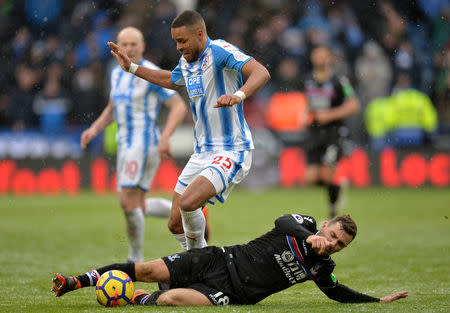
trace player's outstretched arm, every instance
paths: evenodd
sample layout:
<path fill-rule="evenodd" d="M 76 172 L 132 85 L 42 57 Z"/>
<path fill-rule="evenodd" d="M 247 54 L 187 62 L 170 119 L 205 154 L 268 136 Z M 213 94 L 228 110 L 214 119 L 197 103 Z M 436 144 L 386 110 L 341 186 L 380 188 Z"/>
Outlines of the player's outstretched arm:
<path fill-rule="evenodd" d="M 159 86 L 166 88 L 177 90 L 182 88 L 173 84 L 171 80 L 171 72 L 166 70 L 157 69 L 151 69 L 141 66 L 134 64 L 133 66 L 138 68 L 130 68 L 132 64 L 131 59 L 122 51 L 118 45 L 112 42 L 107 43 L 111 50 L 111 54 L 115 57 L 122 69 L 128 72 L 131 72 L 137 76 Z"/>
<path fill-rule="evenodd" d="M 382 298 L 378 298 L 358 292 L 342 284 L 335 280 L 327 279 L 322 279 L 315 282 L 321 291 L 327 296 L 331 299 L 339 302 L 346 303 L 357 303 L 374 302 L 385 303 L 394 301 L 408 296 L 408 291 L 403 291 L 388 295 Z"/>
<path fill-rule="evenodd" d="M 101 114 L 93 124 L 87 129 L 82 133 L 80 140 L 80 145 L 82 149 L 85 149 L 88 144 L 102 131 L 110 124 L 114 121 L 113 112 L 113 103 L 111 99 Z"/>
<path fill-rule="evenodd" d="M 386 296 L 382 298 L 380 298 L 380 303 L 386 303 L 398 300 L 402 298 L 406 298 L 408 295 L 408 291 L 404 291 L 400 292 L 397 292 Z"/>

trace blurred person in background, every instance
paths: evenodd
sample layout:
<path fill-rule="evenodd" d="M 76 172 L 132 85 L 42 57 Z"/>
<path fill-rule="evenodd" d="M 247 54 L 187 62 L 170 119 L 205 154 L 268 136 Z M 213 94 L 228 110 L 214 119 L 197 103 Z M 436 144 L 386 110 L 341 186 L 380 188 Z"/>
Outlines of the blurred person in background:
<path fill-rule="evenodd" d="M 144 222 L 144 216 L 153 216 L 166 217 L 170 216 L 171 202 L 162 198 L 151 198 L 145 199 L 145 194 L 150 187 L 161 160 L 171 156 L 169 139 L 179 123 L 183 122 L 186 112 L 185 103 L 179 95 L 174 91 L 157 86 L 130 73 L 122 71 L 118 65 L 111 72 L 111 85 L 110 100 L 100 116 L 81 136 L 81 145 L 83 149 L 102 131 L 116 119 L 118 126 L 117 183 L 120 202 L 126 218 L 129 243 L 128 262 L 142 262 L 143 258 Z M 145 47 L 143 35 L 137 28 L 128 27 L 121 30 L 117 36 L 118 44 L 124 53 L 135 63 L 147 68 L 158 69 L 156 65 L 143 58 Z M 168 106 L 170 111 L 164 130 L 160 135 L 157 124 L 157 120 L 161 104 Z"/>
<path fill-rule="evenodd" d="M 50 65 L 47 70 L 46 80 L 44 84 L 44 88 L 37 94 L 33 102 L 33 111 L 39 116 L 40 124 L 40 129 L 43 133 L 54 136 L 54 135 L 63 133 L 66 125 L 66 116 L 72 106 L 68 93 L 61 85 L 61 79 L 63 70 L 61 65 L 55 62 Z"/>
<path fill-rule="evenodd" d="M 194 132 L 195 142 L 195 150 L 178 179 L 173 196 L 171 217 L 169 221 L 169 228 L 184 249 L 199 248 L 207 246 L 204 238 L 206 222 L 200 209 L 207 203 L 224 202 L 232 190 L 249 173 L 254 147 L 250 130 L 244 117 L 243 106 L 244 100 L 259 90 L 270 78 L 268 70 L 253 58 L 245 54 L 236 47 L 223 40 L 210 40 L 203 17 L 195 11 L 183 11 L 173 21 L 171 25 L 172 38 L 176 43 L 177 49 L 182 55 L 176 68 L 172 71 L 150 69 L 136 64 L 130 60 L 120 47 L 112 42 L 108 43 L 113 54 L 123 69 L 158 85 L 177 90 L 186 86 L 189 95 L 195 126 Z M 243 83 L 242 73 L 248 79 Z"/>
<path fill-rule="evenodd" d="M 12 92 L 9 104 L 9 114 L 12 125 L 12 129 L 15 131 L 21 131 L 36 126 L 36 117 L 33 111 L 33 103 L 35 95 L 34 86 L 39 79 L 37 74 L 27 66 L 24 64 L 20 64 L 15 71 L 15 75 L 17 84 L 16 88 Z"/>
<path fill-rule="evenodd" d="M 341 187 L 334 183 L 334 176 L 337 164 L 343 153 L 343 145 L 349 131 L 344 122 L 345 118 L 359 111 L 359 102 L 347 78 L 343 76 L 339 77 L 333 73 L 333 63 L 331 51 L 327 46 L 319 45 L 312 49 L 310 57 L 313 68 L 311 73 L 305 80 L 305 89 L 308 105 L 308 111 L 312 120 L 307 129 L 306 152 L 308 165 L 305 177 L 305 183 L 326 185 L 329 198 L 329 216 L 334 217 L 336 213 Z"/>

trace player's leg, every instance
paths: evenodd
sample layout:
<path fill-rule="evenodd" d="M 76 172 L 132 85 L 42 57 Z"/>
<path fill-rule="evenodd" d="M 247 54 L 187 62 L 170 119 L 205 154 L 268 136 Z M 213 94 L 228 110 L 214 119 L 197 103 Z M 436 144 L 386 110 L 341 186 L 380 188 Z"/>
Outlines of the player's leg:
<path fill-rule="evenodd" d="M 53 279 L 53 284 L 52 291 L 55 292 L 56 296 L 61 296 L 68 292 L 81 288 L 92 286 L 95 286 L 100 276 L 106 272 L 113 270 L 119 270 L 125 272 L 133 282 L 137 281 L 146 282 L 168 282 L 170 279 L 170 274 L 166 265 L 162 259 L 157 259 L 157 260 L 139 263 L 131 263 L 113 264 L 98 268 L 77 276 L 66 276 L 62 274 L 57 274 Z"/>
<path fill-rule="evenodd" d="M 304 180 L 305 184 L 310 185 L 319 183 L 320 179 L 320 165 L 318 164 L 308 164 L 305 174 L 305 176 Z"/>
<path fill-rule="evenodd" d="M 203 176 L 197 176 L 189 185 L 181 196 L 179 204 L 180 212 L 182 219 L 182 223 L 186 239 L 188 249 L 205 247 L 206 245 L 205 235 L 206 221 L 205 217 L 202 211 L 202 206 L 211 198 L 216 195 L 216 190 L 213 184 L 208 179 Z"/>
<path fill-rule="evenodd" d="M 172 208 L 170 216 L 168 223 L 168 227 L 177 241 L 179 242 L 183 250 L 188 250 L 187 243 L 184 231 L 180 209 L 180 204 L 179 206 L 181 196 L 178 192 L 174 192 L 172 203 Z M 204 237 L 206 242 L 208 241 L 210 234 L 210 227 L 208 223 L 208 213 L 207 206 L 202 208 L 202 213 L 205 217 L 206 224 L 205 229 L 205 235 Z"/>
<path fill-rule="evenodd" d="M 160 158 L 156 147 L 152 147 L 149 151 L 148 156 L 145 160 L 145 169 L 140 181 L 139 180 L 139 185 L 149 187 L 153 184 L 152 183 L 160 164 Z M 171 207 L 172 205 L 171 201 L 163 198 L 151 198 L 153 197 L 145 199 L 145 208 L 144 212 L 145 216 L 166 217 L 170 217 Z"/>
<path fill-rule="evenodd" d="M 151 197 L 146 199 L 145 200 L 145 216 L 161 217 L 165 218 L 170 216 L 171 212 L 172 202 L 169 200 L 163 198 L 159 198 Z"/>
<path fill-rule="evenodd" d="M 202 247 L 206 246 L 206 242 L 204 238 L 205 222 L 205 218 L 201 210 L 202 206 L 209 198 L 204 198 L 203 200 L 191 202 L 193 196 L 198 198 L 197 193 L 190 187 L 193 185 L 198 187 L 198 181 L 194 182 L 204 168 L 205 164 L 209 159 L 205 160 L 205 153 L 201 154 L 193 154 L 184 168 L 178 179 L 174 192 L 172 203 L 172 211 L 169 220 L 169 228 L 182 247 L 186 250 L 193 247 Z M 190 238 L 194 238 L 197 245 L 189 247 L 187 242 L 186 235 Z M 182 216 L 182 205 L 184 205 L 185 213 L 185 217 Z M 188 225 L 183 225 L 183 217 L 187 221 Z M 187 188 L 191 190 L 186 192 Z M 199 187 L 203 190 L 205 188 Z"/>
<path fill-rule="evenodd" d="M 323 180 L 327 187 L 328 198 L 329 202 L 329 215 L 332 219 L 336 214 L 337 208 L 337 204 L 340 194 L 341 188 L 339 184 L 335 184 L 334 181 L 335 167 L 331 165 L 322 165 L 320 171 L 321 169 L 321 176 Z"/>
<path fill-rule="evenodd" d="M 130 188 L 121 188 L 120 195 L 120 203 L 124 211 L 127 225 L 127 232 L 129 240 L 129 248 L 128 261 L 133 262 L 143 262 L 143 246 L 145 225 L 143 209 L 145 204 L 145 191 L 138 187 L 132 187 Z"/>
<path fill-rule="evenodd" d="M 144 305 L 172 306 L 205 306 L 212 305 L 212 302 L 202 293 L 196 290 L 188 288 L 176 288 L 165 291 L 156 291 L 151 294 L 146 293 L 145 291 L 141 290 L 136 291 L 133 300 L 133 304 Z"/>
<path fill-rule="evenodd" d="M 188 250 L 187 249 L 187 244 L 185 235 L 182 223 L 182 220 L 179 206 L 181 195 L 175 191 L 172 198 L 172 205 L 171 214 L 168 221 L 168 227 L 177 241 L 178 241 L 184 251 Z"/>
<path fill-rule="evenodd" d="M 323 163 L 320 170 L 322 179 L 327 185 L 327 190 L 329 202 L 329 215 L 331 219 L 336 215 L 337 207 L 337 203 L 339 199 L 340 195 L 341 189 L 340 185 L 334 183 L 334 178 L 338 162 L 342 154 L 342 149 L 337 141 L 333 141 L 326 149 L 323 155 L 322 162 Z"/>

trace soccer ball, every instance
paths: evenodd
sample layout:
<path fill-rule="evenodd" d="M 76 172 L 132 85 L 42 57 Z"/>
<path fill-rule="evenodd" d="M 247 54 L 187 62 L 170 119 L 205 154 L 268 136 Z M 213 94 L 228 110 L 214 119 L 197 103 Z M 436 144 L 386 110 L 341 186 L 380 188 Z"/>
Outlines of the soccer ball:
<path fill-rule="evenodd" d="M 117 270 L 112 270 L 104 273 L 98 280 L 96 286 L 97 301 L 102 305 L 107 307 L 118 306 L 124 306 L 130 302 L 134 293 L 134 288 L 133 283 L 129 276 L 125 273 L 121 271 Z"/>

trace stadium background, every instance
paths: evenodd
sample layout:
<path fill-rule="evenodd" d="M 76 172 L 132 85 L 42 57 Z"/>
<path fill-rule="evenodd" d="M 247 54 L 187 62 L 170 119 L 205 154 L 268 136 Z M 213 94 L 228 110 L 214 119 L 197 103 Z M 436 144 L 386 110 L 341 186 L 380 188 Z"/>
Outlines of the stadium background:
<path fill-rule="evenodd" d="M 351 130 L 347 157 L 341 162 L 336 179 L 349 181 L 353 187 L 349 191 L 346 211 L 354 216 L 361 230 L 359 238 L 345 254 L 337 256 L 339 278 L 351 287 L 369 293 L 380 295 L 408 288 L 412 298 L 386 307 L 339 305 L 325 299 L 311 284 L 292 288 L 263 302 L 259 307 L 234 309 L 238 311 L 326 311 L 445 312 L 449 305 L 449 230 L 448 226 L 450 143 L 450 6 L 447 0 L 385 1 L 293 1 L 286 0 L 230 1 L 175 0 L 171 1 L 123 0 L 110 1 L 0 0 L 0 180 L 1 276 L 4 292 L 0 297 L 0 311 L 15 312 L 19 306 L 23 312 L 93 311 L 96 304 L 92 290 L 55 301 L 48 292 L 50 279 L 55 271 L 82 272 L 93 266 L 123 261 L 127 246 L 121 213 L 114 190 L 114 129 L 110 129 L 83 151 L 79 148 L 79 135 L 99 114 L 108 100 L 110 70 L 116 63 L 105 44 L 124 26 L 134 25 L 143 30 L 147 44 L 146 57 L 166 69 L 172 69 L 180 58 L 170 37 L 170 22 L 181 9 L 196 9 L 205 17 L 210 37 L 228 40 L 267 66 L 272 76 L 270 83 L 245 103 L 246 117 L 253 133 L 256 147 L 251 173 L 224 205 L 211 210 L 210 216 L 213 227 L 213 244 L 224 245 L 245 242 L 269 229 L 273 220 L 282 213 L 306 213 L 321 219 L 326 217 L 325 193 L 320 188 L 303 188 L 304 161 L 302 124 L 288 112 L 300 108 L 294 104 L 304 76 L 310 68 L 308 52 L 315 43 L 331 45 L 336 61 L 335 71 L 349 77 L 362 105 L 361 113 L 347 122 Z M 420 143 L 405 147 L 389 140 L 387 149 L 380 149 L 373 142 L 364 122 L 369 104 L 378 97 L 386 97 L 409 86 L 427 95 L 437 113 L 436 129 Z M 156 192 L 169 197 L 178 174 L 192 150 L 192 121 L 189 115 L 172 139 L 175 159 L 162 164 L 154 185 Z M 147 228 L 145 257 L 154 258 L 179 250 L 168 232 L 165 220 L 152 219 Z"/>

